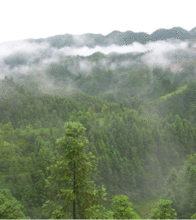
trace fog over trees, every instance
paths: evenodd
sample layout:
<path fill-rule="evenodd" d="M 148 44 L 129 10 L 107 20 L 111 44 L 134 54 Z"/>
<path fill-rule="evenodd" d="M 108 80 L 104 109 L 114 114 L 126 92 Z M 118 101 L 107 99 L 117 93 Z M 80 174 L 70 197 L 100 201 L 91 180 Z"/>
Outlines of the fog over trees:
<path fill-rule="evenodd" d="M 100 34 L 68 35 L 60 35 L 42 39 L 30 39 L 8 42 L 0 44 L 0 199 L 0 218 L 37 219 L 56 218 L 117 219 L 190 218 L 194 218 L 196 211 L 196 116 L 196 27 L 189 31 L 178 27 L 167 30 L 163 29 L 157 30 L 150 35 L 145 33 L 121 32 L 116 30 L 105 36 Z"/>

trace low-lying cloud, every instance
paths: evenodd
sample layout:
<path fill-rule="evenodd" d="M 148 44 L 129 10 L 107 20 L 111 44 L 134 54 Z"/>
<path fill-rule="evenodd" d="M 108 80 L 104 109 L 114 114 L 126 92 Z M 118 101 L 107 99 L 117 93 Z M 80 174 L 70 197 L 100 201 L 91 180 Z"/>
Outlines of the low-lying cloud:
<path fill-rule="evenodd" d="M 190 45 L 188 41 L 179 41 L 169 40 L 165 41 L 161 41 L 151 42 L 145 45 L 135 42 L 132 45 L 122 46 L 113 45 L 106 47 L 97 46 L 93 48 L 85 47 L 80 48 L 72 47 L 54 48 L 48 42 L 38 43 L 33 43 L 26 41 L 16 41 L 0 44 L 0 79 L 3 79 L 5 75 L 13 77 L 17 82 L 17 79 L 21 81 L 23 76 L 28 75 L 35 75 L 31 78 L 39 78 L 38 82 L 44 86 L 53 87 L 54 79 L 48 77 L 46 73 L 52 63 L 66 65 L 67 70 L 74 75 L 83 74 L 87 76 L 90 75 L 95 67 L 99 67 L 99 69 L 104 69 L 106 68 L 113 71 L 120 67 L 130 68 L 134 65 L 140 63 L 140 62 L 147 65 L 152 69 L 157 66 L 159 66 L 163 68 L 170 67 L 173 72 L 182 70 L 181 66 L 174 67 L 177 63 L 179 66 L 182 61 L 183 53 L 194 58 L 195 60 L 196 52 L 195 50 L 196 44 Z M 123 54 L 132 53 L 135 55 L 143 53 L 137 60 L 126 59 L 121 61 L 117 60 L 111 63 L 111 62 L 108 56 L 112 53 Z M 91 55 L 96 52 L 101 52 L 107 56 L 98 62 L 89 59 L 84 58 Z M 79 42 L 85 40 L 76 36 L 74 40 Z M 76 59 L 77 56 L 82 56 L 82 59 Z"/>

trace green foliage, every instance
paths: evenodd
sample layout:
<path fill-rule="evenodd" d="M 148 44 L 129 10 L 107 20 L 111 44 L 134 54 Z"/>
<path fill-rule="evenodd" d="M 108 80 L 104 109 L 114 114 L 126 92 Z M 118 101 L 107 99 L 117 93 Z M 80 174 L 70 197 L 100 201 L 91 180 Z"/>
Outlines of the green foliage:
<path fill-rule="evenodd" d="M 26 127 L 25 131 L 28 132 L 30 132 L 32 128 L 32 127 L 33 126 L 30 125 L 26 126 Z"/>
<path fill-rule="evenodd" d="M 118 195 L 120 196 L 116 196 L 113 198 L 113 202 L 112 204 L 114 208 L 115 212 L 114 210 L 113 217 L 115 219 L 140 219 L 140 218 L 137 213 L 135 213 L 131 207 L 132 205 L 132 203 L 128 202 L 128 197 L 124 195 Z"/>
<path fill-rule="evenodd" d="M 195 159 L 189 161 L 189 165 L 185 166 L 185 171 L 181 172 L 181 168 L 186 154 L 194 153 L 196 140 L 195 117 L 195 83 L 187 83 L 184 75 L 178 74 L 171 76 L 169 71 L 156 70 L 152 73 L 141 67 L 138 71 L 127 70 L 112 72 L 100 69 L 95 73 L 85 78 L 81 76 L 77 81 L 78 85 L 84 86 L 88 95 L 81 92 L 62 97 L 45 94 L 37 94 L 36 85 L 20 86 L 11 79 L 5 78 L 0 85 L 0 108 L 0 185 L 9 188 L 13 196 L 25 206 L 25 214 L 33 218 L 44 218 L 39 209 L 46 201 L 50 201 L 48 207 L 47 219 L 54 215 L 64 218 L 71 218 L 74 196 L 67 208 L 69 214 L 63 215 L 65 204 L 63 200 L 65 192 L 61 192 L 60 189 L 71 190 L 71 182 L 64 183 L 65 179 L 73 182 L 73 171 L 74 163 L 80 164 L 79 155 L 75 155 L 78 160 L 72 160 L 66 165 L 65 154 L 70 150 L 69 157 L 73 157 L 80 147 L 73 148 L 74 144 L 82 143 L 83 138 L 69 136 L 61 142 L 66 144 L 62 152 L 55 141 L 65 133 L 61 125 L 69 120 L 80 122 L 86 129 L 85 135 L 90 141 L 88 149 L 84 150 L 84 156 L 91 152 L 100 159 L 97 168 L 98 172 L 88 176 L 86 181 L 94 180 L 97 185 L 106 185 L 109 194 L 107 204 L 87 202 L 86 211 L 76 203 L 76 208 L 84 211 L 83 215 L 104 218 L 111 218 L 110 204 L 114 193 L 122 193 L 131 194 L 132 201 L 140 202 L 140 196 L 147 198 L 155 196 L 161 192 L 165 192 L 165 199 L 173 201 L 173 206 L 181 218 L 185 216 L 188 218 L 195 213 L 196 200 L 195 183 Z M 100 91 L 104 97 L 104 91 L 108 91 L 113 96 L 112 100 L 119 103 L 112 103 L 90 95 L 97 95 Z M 69 72 L 63 72 L 64 67 L 62 66 L 53 71 L 51 67 L 51 75 L 55 78 L 56 72 L 58 80 L 64 75 L 69 76 Z M 96 188 L 92 186 L 91 194 L 86 194 L 83 201 L 78 193 L 78 201 L 86 202 L 93 194 L 98 195 Z M 159 97 L 164 94 L 162 101 L 149 103 L 150 97 Z M 51 175 L 55 179 L 50 182 L 51 186 L 46 188 L 46 180 Z M 175 86 L 184 86 L 186 82 L 187 86 L 175 91 L 177 93 L 171 93 Z M 72 171 L 72 178 L 64 177 L 62 173 L 70 174 L 68 170 Z M 51 159 L 55 154 L 56 160 L 57 166 L 52 165 Z M 92 183 L 88 183 L 84 192 L 89 189 Z M 59 180 L 63 184 L 58 186 L 55 180 Z M 121 57 L 115 56 L 111 59 L 124 59 Z M 50 166 L 57 171 L 46 170 Z M 165 188 L 161 188 L 165 180 L 167 180 Z M 67 192 L 67 198 L 75 194 Z M 110 81 L 116 85 L 109 88 Z M 85 161 L 84 168 L 90 170 Z M 65 161 L 58 165 L 57 161 Z M 188 74 L 193 74 L 191 69 Z M 105 76 L 105 82 L 101 83 Z M 57 198 L 58 194 L 63 197 Z M 52 66 L 57 67 L 58 63 Z M 113 192 L 115 187 L 117 191 Z"/>
<path fill-rule="evenodd" d="M 168 180 L 168 184 L 175 184 L 178 180 L 178 174 L 175 168 L 176 167 L 172 167 L 171 171 L 170 172 L 170 176 L 169 174 L 168 178 L 167 182 Z"/>
<path fill-rule="evenodd" d="M 196 213 L 192 215 L 191 218 L 192 219 L 196 219 Z"/>
<path fill-rule="evenodd" d="M 20 204 L 20 202 L 15 199 L 12 195 L 10 191 L 11 190 L 5 189 L 0 189 L 0 218 L 3 219 L 29 219 L 30 217 L 24 215 L 24 206 Z"/>
<path fill-rule="evenodd" d="M 107 105 L 104 105 L 102 108 L 102 113 L 105 114 L 108 112 L 108 108 Z"/>
<path fill-rule="evenodd" d="M 157 208 L 152 211 L 150 219 L 176 219 L 177 217 L 177 215 L 174 209 L 171 208 L 171 205 L 172 201 L 168 200 L 160 200 L 158 204 L 159 208 Z"/>
<path fill-rule="evenodd" d="M 88 214 L 87 213 L 86 218 L 91 219 L 112 219 L 113 217 L 113 211 L 106 210 L 104 206 L 103 208 L 103 205 L 95 205 L 91 206 L 92 207 L 86 209 L 86 211 Z"/>
<path fill-rule="evenodd" d="M 187 87 L 187 85 L 184 86 L 177 90 L 173 92 L 166 94 L 168 95 L 162 96 L 158 99 L 161 101 L 161 100 L 170 98 L 171 96 L 175 96 L 177 94 L 181 94 Z"/>
<path fill-rule="evenodd" d="M 84 137 L 84 133 L 85 129 L 80 123 L 72 122 L 66 122 L 65 125 L 65 137 L 59 138 L 56 142 L 61 145 L 58 147 L 61 155 L 57 158 L 53 158 L 53 163 L 49 169 L 51 173 L 47 181 L 47 185 L 56 195 L 54 199 L 58 202 L 60 199 L 62 205 L 55 203 L 52 207 L 52 211 L 49 207 L 55 202 L 52 201 L 47 201 L 43 206 L 44 209 L 43 214 L 47 216 L 50 209 L 51 217 L 54 218 L 61 217 L 70 213 L 69 209 L 72 207 L 73 211 L 72 213 L 74 218 L 77 216 L 82 219 L 90 216 L 91 211 L 91 207 L 98 205 L 98 201 L 104 198 L 105 194 L 106 196 L 105 189 L 103 186 L 99 189 L 93 188 L 93 181 L 89 181 L 89 176 L 91 172 L 91 169 L 96 169 L 96 159 L 90 151 L 86 156 L 86 148 L 88 145 L 88 140 Z"/>

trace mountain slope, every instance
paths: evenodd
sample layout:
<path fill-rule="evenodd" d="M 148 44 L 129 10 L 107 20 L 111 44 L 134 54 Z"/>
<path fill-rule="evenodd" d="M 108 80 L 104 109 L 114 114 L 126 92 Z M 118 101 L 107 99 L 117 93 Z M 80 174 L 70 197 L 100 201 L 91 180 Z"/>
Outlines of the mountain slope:
<path fill-rule="evenodd" d="M 134 42 L 138 42 L 142 44 L 146 44 L 147 42 L 161 40 L 166 40 L 171 38 L 180 40 L 195 39 L 196 35 L 195 28 L 193 28 L 190 32 L 185 30 L 185 29 L 178 27 L 173 27 L 175 28 L 167 29 L 159 29 L 155 31 L 150 35 L 146 33 L 142 32 L 137 33 L 130 31 L 122 32 L 118 31 L 114 31 L 105 36 L 104 36 L 100 34 L 93 34 L 73 35 L 67 34 L 63 35 L 59 35 L 42 39 L 44 38 L 38 39 L 29 39 L 26 41 L 33 42 L 44 42 L 44 41 L 49 43 L 54 47 L 59 48 L 67 46 L 77 47 L 82 47 L 87 46 L 91 48 L 97 46 L 109 46 L 113 44 L 121 46 L 124 45 L 129 45 L 133 43 Z"/>

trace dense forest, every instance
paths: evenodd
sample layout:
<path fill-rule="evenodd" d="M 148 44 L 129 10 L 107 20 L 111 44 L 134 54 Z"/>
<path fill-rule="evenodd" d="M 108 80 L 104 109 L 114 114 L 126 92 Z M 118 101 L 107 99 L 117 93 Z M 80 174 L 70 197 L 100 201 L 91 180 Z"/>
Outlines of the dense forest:
<path fill-rule="evenodd" d="M 89 56 L 71 56 L 61 57 L 59 63 L 52 62 L 47 68 L 44 75 L 54 83 L 51 88 L 47 80 L 45 85 L 41 84 L 39 75 L 5 76 L 0 83 L 0 209 L 0 219 L 35 219 L 98 218 L 113 219 L 126 218 L 130 219 L 165 218 L 196 218 L 196 143 L 196 64 L 194 54 L 191 58 L 186 54 L 179 51 L 173 56 L 180 56 L 182 71 L 174 72 L 169 68 L 156 67 L 150 68 L 147 64 L 139 62 L 146 52 L 136 54 L 132 53 L 121 54 L 117 53 L 105 54 L 97 52 Z M 26 64 L 24 56 L 13 55 L 5 59 L 4 63 L 12 69 L 16 66 Z M 81 61 L 86 62 L 90 69 L 90 74 L 82 70 L 75 74 L 69 69 L 72 64 L 76 69 Z M 133 66 L 120 65 L 127 60 L 133 60 Z M 107 60 L 107 65 L 100 65 L 103 60 Z M 38 65 L 42 57 L 33 62 Z M 112 62 L 116 64 L 115 68 L 111 69 Z M 97 159 L 97 163 L 93 165 L 93 159 Z M 85 209 L 84 203 L 88 204 Z M 91 196 L 87 193 L 88 189 Z"/>

